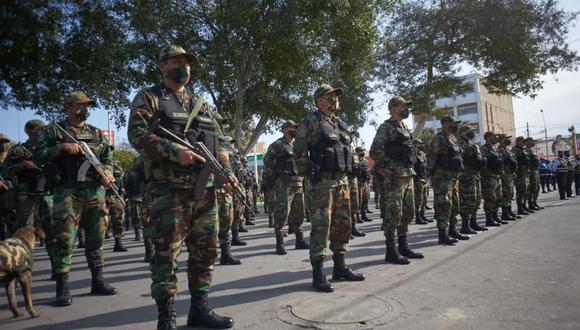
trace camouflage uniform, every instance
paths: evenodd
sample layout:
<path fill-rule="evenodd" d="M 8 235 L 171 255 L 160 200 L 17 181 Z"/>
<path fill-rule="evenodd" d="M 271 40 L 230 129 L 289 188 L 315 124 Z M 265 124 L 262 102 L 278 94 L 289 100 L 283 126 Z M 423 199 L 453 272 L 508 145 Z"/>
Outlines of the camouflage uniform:
<path fill-rule="evenodd" d="M 501 178 L 501 175 L 503 171 L 504 163 L 500 153 L 496 147 L 486 143 L 481 148 L 482 157 L 486 160 L 486 165 L 482 175 L 482 191 L 484 202 L 484 211 L 486 215 L 486 226 L 495 226 L 499 224 L 505 223 L 500 220 L 498 216 L 498 210 L 503 201 Z"/>
<path fill-rule="evenodd" d="M 405 257 L 414 258 L 422 258 L 423 256 L 408 249 L 407 242 L 408 226 L 415 214 L 415 199 L 413 177 L 416 174 L 413 167 L 416 159 L 416 153 L 412 133 L 402 121 L 397 121 L 392 117 L 381 124 L 373 141 L 370 150 L 370 155 L 375 162 L 375 166 L 383 178 L 385 204 L 384 233 L 386 240 L 386 252 L 385 261 L 401 264 L 406 264 L 410 262 L 405 258 L 400 256 L 395 248 L 395 230 L 399 238 L 398 252 Z M 389 110 L 395 105 L 404 104 L 407 100 L 394 98 L 389 103 Z"/>
<path fill-rule="evenodd" d="M 481 203 L 482 196 L 481 179 L 482 171 L 484 163 L 479 146 L 471 140 L 461 137 L 461 132 L 472 130 L 467 126 L 460 127 L 460 137 L 458 141 L 462 151 L 462 157 L 464 161 L 464 169 L 460 175 L 459 180 L 460 204 L 460 213 L 462 220 L 462 225 L 461 234 L 476 234 L 477 232 L 487 230 L 478 225 L 476 219 L 476 215 Z"/>
<path fill-rule="evenodd" d="M 502 220 L 514 220 L 518 217 L 512 212 L 512 200 L 514 195 L 513 191 L 514 185 L 514 176 L 517 169 L 517 162 L 514 158 L 511 152 L 504 143 L 505 140 L 510 138 L 510 136 L 500 135 L 500 143 L 498 150 L 504 161 L 504 167 L 501 175 L 502 191 Z"/>
<path fill-rule="evenodd" d="M 16 198 L 14 192 L 13 185 L 9 177 L 8 178 L 7 168 L 5 164 L 5 159 L 11 146 L 10 140 L 5 134 L 0 134 L 0 173 L 6 182 L 6 187 L 0 187 L 0 239 L 5 239 L 10 236 L 10 234 L 14 232 L 14 228 L 16 223 L 16 215 L 15 211 L 16 205 Z"/>
<path fill-rule="evenodd" d="M 234 200 L 231 194 L 222 188 L 217 189 L 217 191 L 219 227 L 218 237 L 220 245 L 221 254 L 220 259 L 220 264 L 225 265 L 236 265 L 241 264 L 240 260 L 234 257 L 231 253 L 231 245 L 243 246 L 247 244 L 246 242 L 240 240 L 238 235 L 239 225 L 238 226 L 240 216 L 239 211 L 239 204 L 235 210 L 238 212 L 238 220 L 235 227 L 233 227 L 234 221 Z M 229 144 L 230 138 L 226 136 L 224 144 L 227 148 L 231 161 L 237 160 L 237 155 L 234 153 L 235 149 Z M 233 162 L 231 166 L 235 169 L 242 164 L 238 162 Z"/>
<path fill-rule="evenodd" d="M 271 193 L 275 196 L 274 211 L 274 227 L 276 239 L 276 253 L 280 255 L 286 254 L 284 246 L 283 229 L 287 222 L 291 232 L 295 233 L 296 237 L 295 249 L 308 249 L 308 244 L 304 239 L 302 230 L 302 226 L 304 221 L 304 205 L 303 176 L 298 176 L 296 164 L 294 159 L 293 142 L 283 136 L 272 143 L 268 148 L 263 160 L 264 166 L 268 168 L 271 174 L 274 187 Z M 283 125 L 283 130 L 297 125 L 292 120 Z"/>
<path fill-rule="evenodd" d="M 123 224 L 125 213 L 125 208 L 121 199 L 114 193 L 112 189 L 108 189 L 106 193 L 106 202 L 109 219 L 109 224 L 112 229 L 115 242 L 113 250 L 116 252 L 124 252 L 128 250 L 122 245 L 122 238 L 124 229 Z M 124 195 L 124 189 L 122 177 L 123 177 L 123 170 L 117 162 L 113 162 L 113 174 L 115 181 L 116 188 L 122 198 Z"/>
<path fill-rule="evenodd" d="M 428 183 L 427 156 L 425 152 L 421 150 L 417 150 L 416 163 L 415 161 L 414 168 L 415 174 L 413 178 L 414 185 L 415 217 L 417 224 L 425 224 L 430 221 L 425 217 L 425 213 L 426 197 L 428 189 Z"/>
<path fill-rule="evenodd" d="M 516 159 L 518 166 L 515 175 L 516 196 L 516 200 L 518 209 L 518 214 L 524 215 L 529 214 L 531 210 L 526 207 L 526 203 L 529 195 L 529 155 L 527 151 L 523 145 L 516 145 L 511 150 L 514 158 Z M 516 141 L 521 140 L 523 141 L 523 137 L 518 137 Z"/>
<path fill-rule="evenodd" d="M 360 170 L 360 163 L 358 158 L 353 153 L 352 166 L 351 171 L 347 171 L 348 180 L 349 184 L 350 198 L 351 222 L 351 237 L 363 237 L 367 234 L 361 231 L 356 228 L 356 224 L 364 222 L 364 220 L 360 218 L 361 202 L 361 195 L 359 190 L 358 177 L 358 173 Z M 349 150 L 352 151 L 352 149 L 349 145 Z"/>
<path fill-rule="evenodd" d="M 360 213 L 362 220 L 369 222 L 373 220 L 368 218 L 366 214 L 367 214 L 370 194 L 369 187 L 370 172 L 368 162 L 364 157 L 357 156 L 354 157 L 358 159 L 358 164 L 356 173 L 358 184 L 358 193 L 360 204 Z M 358 147 L 354 150 L 358 153 L 359 152 L 364 153 L 364 148 Z"/>
<path fill-rule="evenodd" d="M 314 113 L 307 115 L 297 130 L 294 145 L 294 154 L 299 175 L 308 177 L 310 182 L 306 194 L 306 204 L 309 208 L 312 227 L 310 235 L 310 258 L 313 269 L 313 286 L 320 291 L 333 291 L 333 287 L 327 282 L 323 272 L 323 261 L 326 256 L 327 246 L 332 251 L 334 264 L 333 275 L 335 279 L 358 280 L 364 280 L 364 276 L 353 272 L 345 266 L 344 257 L 351 234 L 350 197 L 346 172 L 352 168 L 351 163 L 353 156 L 348 147 L 351 141 L 346 124 L 334 115 L 326 114 L 320 109 Z M 317 103 L 323 97 L 336 109 L 338 102 L 337 98 L 343 91 L 339 89 L 334 89 L 328 85 L 322 85 L 316 90 L 314 99 Z"/>
<path fill-rule="evenodd" d="M 239 198 L 234 196 L 232 201 L 233 205 L 233 212 L 232 235 L 232 245 L 245 245 L 247 244 L 239 239 L 239 232 L 246 232 L 247 230 L 243 227 L 244 223 L 242 219 L 243 219 L 245 210 L 242 202 Z M 229 153 L 230 165 L 233 170 L 236 177 L 240 183 L 241 188 L 244 196 L 246 195 L 246 190 L 243 184 L 245 180 L 246 174 L 246 170 L 243 164 L 242 160 L 242 156 L 240 152 L 232 145 Z"/>

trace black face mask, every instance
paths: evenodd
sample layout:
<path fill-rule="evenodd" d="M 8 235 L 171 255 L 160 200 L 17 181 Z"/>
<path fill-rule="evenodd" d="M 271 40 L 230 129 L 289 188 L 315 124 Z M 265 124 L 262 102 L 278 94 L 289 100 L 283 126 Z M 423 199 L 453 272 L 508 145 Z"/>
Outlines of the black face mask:
<path fill-rule="evenodd" d="M 173 68 L 175 69 L 169 69 L 167 72 L 167 77 L 174 81 L 175 83 L 182 84 L 186 84 L 189 80 L 190 76 L 185 66 L 181 66 L 183 67 Z"/>
<path fill-rule="evenodd" d="M 506 147 L 507 146 L 511 145 L 511 140 L 509 139 L 504 139 L 503 143 Z"/>
<path fill-rule="evenodd" d="M 400 118 L 406 119 L 408 118 L 410 114 L 410 110 L 408 109 L 404 109 L 404 110 L 399 113 L 399 115 L 402 117 Z"/>
<path fill-rule="evenodd" d="M 81 121 L 84 121 L 88 119 L 90 115 L 89 110 L 90 109 L 84 108 L 80 108 L 82 109 L 78 109 L 75 116 L 77 116 L 75 117 Z"/>
<path fill-rule="evenodd" d="M 458 130 L 458 126 L 456 125 L 452 125 L 448 126 L 449 131 L 454 134 L 456 134 Z"/>
<path fill-rule="evenodd" d="M 289 130 L 288 133 L 289 136 L 293 138 L 295 138 L 296 134 L 296 131 L 294 130 Z"/>
<path fill-rule="evenodd" d="M 465 136 L 468 137 L 466 138 L 470 140 L 474 138 L 475 137 L 475 133 L 473 131 L 469 131 L 465 133 Z"/>

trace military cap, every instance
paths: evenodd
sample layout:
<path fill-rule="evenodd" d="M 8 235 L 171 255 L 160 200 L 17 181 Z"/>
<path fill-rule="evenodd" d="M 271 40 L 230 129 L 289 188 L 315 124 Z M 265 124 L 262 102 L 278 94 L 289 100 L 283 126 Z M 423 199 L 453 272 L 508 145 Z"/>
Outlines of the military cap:
<path fill-rule="evenodd" d="M 322 96 L 334 93 L 338 96 L 342 95 L 343 91 L 341 88 L 334 88 L 331 86 L 327 84 L 323 84 L 317 88 L 314 94 L 314 98 L 315 100 Z"/>
<path fill-rule="evenodd" d="M 0 142 L 9 142 L 11 141 L 9 137 L 7 135 L 0 133 Z"/>
<path fill-rule="evenodd" d="M 168 45 L 161 49 L 158 60 L 160 62 L 162 62 L 172 57 L 178 56 L 181 55 L 185 55 L 187 58 L 189 63 L 197 62 L 196 61 L 196 57 L 192 54 L 185 51 L 181 46 L 175 45 Z"/>
<path fill-rule="evenodd" d="M 497 134 L 491 131 L 488 131 L 484 133 L 484 139 L 487 139 L 489 137 L 496 136 L 496 137 L 500 135 L 498 134 Z"/>
<path fill-rule="evenodd" d="M 74 91 L 67 95 L 64 100 L 64 104 L 76 103 L 79 104 L 88 104 L 92 106 L 96 105 L 96 102 L 93 100 L 88 98 L 88 96 L 82 91 Z"/>
<path fill-rule="evenodd" d="M 531 137 L 528 137 L 524 139 L 524 142 L 537 142 L 536 140 Z"/>
<path fill-rule="evenodd" d="M 447 115 L 440 119 L 440 123 L 442 124 L 447 123 L 461 123 L 461 121 L 456 120 L 452 117 Z"/>
<path fill-rule="evenodd" d="M 404 98 L 400 96 L 397 96 L 390 99 L 388 105 L 388 109 L 392 109 L 391 108 L 396 106 L 403 105 L 403 104 L 408 106 L 412 105 L 413 102 L 409 100 L 410 101 L 405 100 Z"/>
<path fill-rule="evenodd" d="M 459 133 L 461 133 L 465 131 L 468 131 L 473 130 L 470 126 L 466 125 L 462 125 L 458 130 Z"/>
<path fill-rule="evenodd" d="M 282 130 L 287 128 L 290 127 L 296 127 L 297 125 L 293 120 L 289 120 L 285 122 L 282 126 Z"/>
<path fill-rule="evenodd" d="M 363 146 L 359 146 L 355 148 L 355 152 L 362 152 L 366 151 L 366 148 Z"/>
<path fill-rule="evenodd" d="M 25 130 L 40 129 L 42 129 L 46 127 L 46 126 L 42 120 L 34 119 L 36 120 L 31 120 L 26 123 L 25 126 Z"/>
<path fill-rule="evenodd" d="M 513 136 L 509 136 L 505 134 L 499 134 L 498 136 L 500 140 L 507 139 L 511 138 Z"/>
<path fill-rule="evenodd" d="M 516 138 L 516 142 L 518 142 L 522 141 L 523 142 L 524 141 L 524 137 L 523 136 L 519 136 Z"/>

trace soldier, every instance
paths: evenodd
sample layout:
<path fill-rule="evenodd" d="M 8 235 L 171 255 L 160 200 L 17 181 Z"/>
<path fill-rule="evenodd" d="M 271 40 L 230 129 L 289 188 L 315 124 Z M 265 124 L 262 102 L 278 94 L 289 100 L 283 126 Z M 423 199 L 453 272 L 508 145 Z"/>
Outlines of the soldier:
<path fill-rule="evenodd" d="M 451 116 L 445 116 L 440 120 L 442 127 L 441 131 L 436 134 L 432 140 L 428 152 L 428 161 L 431 180 L 435 196 L 434 197 L 435 220 L 437 221 L 439 244 L 448 245 L 455 245 L 458 239 L 469 239 L 469 237 L 460 234 L 454 230 L 456 219 L 453 215 L 459 212 L 459 199 L 456 188 L 458 180 L 458 176 L 463 167 L 462 163 L 461 150 L 458 144 L 455 135 L 458 130 L 458 125 L 461 121 L 455 121 Z M 451 233 L 456 238 L 450 237 Z"/>
<path fill-rule="evenodd" d="M 347 147 L 352 156 L 352 166 L 350 170 L 347 170 L 347 174 L 349 185 L 350 198 L 351 222 L 351 239 L 355 237 L 363 237 L 367 234 L 359 230 L 355 227 L 357 223 L 363 223 L 364 221 L 360 216 L 361 205 L 357 174 L 360 168 L 360 165 L 358 159 L 354 154 L 350 143 L 354 134 L 354 131 L 350 131 L 350 133 L 346 139 L 344 140 L 349 143 Z"/>
<path fill-rule="evenodd" d="M 525 206 L 525 204 L 528 198 L 529 188 L 529 156 L 524 143 L 524 136 L 520 136 L 516 138 L 516 144 L 511 151 L 518 165 L 515 175 L 516 196 L 517 208 L 517 215 L 527 215 L 535 212 Z"/>
<path fill-rule="evenodd" d="M 540 185 L 539 164 L 539 158 L 535 154 L 533 150 L 535 143 L 535 139 L 527 137 L 524 141 L 529 156 L 529 182 L 530 186 L 529 190 L 528 201 L 529 208 L 533 210 L 540 210 L 544 208 L 537 204 L 537 200 L 539 193 Z"/>
<path fill-rule="evenodd" d="M 4 134 L 0 134 L 0 175 L 2 175 L 3 180 L 0 181 L 0 238 L 3 240 L 9 237 L 13 230 L 16 220 L 15 221 L 16 213 L 15 215 L 16 200 L 12 183 L 9 177 L 5 175 L 6 167 L 4 162 L 11 147 L 11 140 Z"/>
<path fill-rule="evenodd" d="M 273 185 L 272 193 L 275 199 L 274 208 L 274 228 L 276 240 L 276 246 L 275 250 L 278 255 L 286 255 L 284 244 L 283 229 L 287 222 L 290 229 L 296 236 L 295 249 L 309 249 L 309 244 L 304 238 L 302 230 L 302 225 L 304 221 L 304 206 L 303 177 L 298 175 L 296 164 L 294 158 L 293 143 L 295 138 L 297 125 L 294 121 L 290 120 L 282 124 L 282 130 L 283 136 L 272 143 L 268 148 L 263 160 L 264 166 L 268 168 L 271 174 L 271 178 Z"/>
<path fill-rule="evenodd" d="M 402 121 L 410 116 L 409 106 L 413 103 L 398 96 L 391 99 L 388 104 L 388 109 L 391 117 L 381 124 L 373 140 L 370 150 L 370 155 L 374 161 L 376 167 L 383 177 L 385 204 L 384 232 L 386 244 L 385 262 L 400 264 L 410 264 L 408 258 L 424 258 L 423 254 L 417 253 L 409 249 L 407 240 L 408 226 L 415 213 L 413 176 L 415 172 L 413 167 L 416 159 L 416 153 L 412 133 Z M 395 246 L 395 230 L 398 235 L 398 252 Z"/>
<path fill-rule="evenodd" d="M 575 192 L 578 197 L 580 194 L 580 155 L 577 154 L 575 157 L 574 164 L 574 174 L 575 188 Z"/>
<path fill-rule="evenodd" d="M 265 166 L 262 175 L 262 189 L 264 197 L 264 210 L 266 214 L 267 212 L 268 218 L 268 227 L 273 229 L 274 225 L 274 205 L 273 207 L 274 197 L 272 190 L 273 186 L 272 181 L 272 172 L 267 168 Z"/>
<path fill-rule="evenodd" d="M 237 197 L 233 197 L 232 203 L 233 207 L 232 237 L 232 246 L 244 246 L 248 244 L 239 238 L 239 232 L 248 232 L 243 225 L 242 217 L 243 217 L 245 210 L 242 201 Z M 244 166 L 242 160 L 242 156 L 235 146 L 235 140 L 227 135 L 224 140 L 229 142 L 228 147 L 228 153 L 231 167 L 238 181 L 243 182 L 245 178 Z M 243 185 L 240 186 L 245 196 L 245 189 Z"/>
<path fill-rule="evenodd" d="M 497 144 L 499 143 L 498 135 L 489 131 L 484 134 L 485 143 L 481 148 L 482 156 L 486 163 L 486 165 L 482 175 L 482 193 L 484 201 L 484 210 L 486 218 L 486 226 L 498 226 L 508 223 L 498 218 L 498 210 L 501 205 L 503 199 L 501 181 L 501 175 L 503 170 L 504 164 L 503 158 L 497 148 Z"/>
<path fill-rule="evenodd" d="M 515 220 L 521 218 L 521 216 L 515 215 L 512 210 L 512 206 L 514 179 L 515 174 L 517 170 L 517 162 L 511 152 L 508 148 L 511 144 L 511 136 L 507 136 L 504 134 L 499 134 L 499 143 L 498 150 L 504 162 L 502 173 L 500 177 L 502 186 L 502 213 L 501 220 Z"/>
<path fill-rule="evenodd" d="M 339 108 L 338 96 L 342 95 L 342 88 L 335 89 L 325 83 L 314 92 L 314 99 L 318 110 L 314 113 L 308 115 L 299 126 L 294 146 L 294 152 L 299 176 L 308 176 L 309 180 L 307 195 L 307 204 L 310 211 L 310 216 L 312 227 L 310 235 L 310 259 L 313 270 L 313 285 L 316 290 L 323 292 L 332 292 L 335 288 L 327 281 L 323 271 L 323 265 L 329 240 L 334 262 L 333 280 L 361 281 L 365 279 L 363 274 L 356 272 L 345 266 L 345 257 L 347 245 L 351 234 L 351 222 L 349 204 L 348 178 L 345 173 L 352 168 L 351 160 L 353 156 L 348 147 L 350 136 L 345 123 L 337 118 L 336 113 Z"/>
<path fill-rule="evenodd" d="M 475 134 L 471 127 L 465 125 L 460 127 L 458 133 L 459 137 L 458 142 L 462 150 L 462 156 L 464 165 L 464 169 L 459 178 L 460 204 L 460 213 L 462 220 L 462 227 L 459 233 L 466 234 L 477 234 L 478 231 L 485 231 L 488 229 L 478 225 L 476 215 L 481 203 L 481 176 L 484 165 L 484 161 L 479 146 L 473 142 Z"/>
<path fill-rule="evenodd" d="M 247 205 L 251 206 L 253 205 L 252 188 L 252 183 L 253 179 L 250 170 L 249 170 L 247 158 L 242 156 L 241 158 L 243 167 L 243 179 L 242 183 L 245 190 L 246 202 Z M 254 217 L 251 212 L 252 210 L 248 208 L 244 208 L 243 214 L 245 219 L 245 224 L 249 226 L 255 225 L 254 221 Z"/>
<path fill-rule="evenodd" d="M 158 307 L 158 329 L 176 329 L 174 297 L 177 291 L 177 258 L 181 252 L 181 246 L 185 242 L 189 252 L 187 271 L 191 303 L 187 326 L 204 326 L 215 328 L 228 328 L 233 326 L 233 319 L 217 315 L 208 305 L 207 295 L 212 279 L 213 266 L 217 255 L 218 215 L 215 182 L 202 175 L 205 159 L 196 153 L 166 138 L 158 127 L 160 126 L 192 141 L 203 142 L 226 169 L 230 171 L 228 152 L 219 142 L 223 135 L 206 101 L 185 87 L 190 79 L 190 63 L 195 62 L 195 57 L 179 46 L 171 45 L 163 48 L 159 55 L 159 68 L 162 78 L 160 83 L 139 92 L 132 101 L 128 132 L 129 142 L 145 159 L 145 172 L 152 197 L 150 214 L 151 222 L 147 230 L 154 243 L 155 253 L 150 267 L 152 275 L 152 295 Z M 232 175 L 230 181 L 221 183 L 238 185 Z M 197 185 L 196 180 L 203 180 Z"/>
<path fill-rule="evenodd" d="M 427 157 L 426 153 L 424 151 L 424 142 L 420 139 L 415 139 L 417 153 L 416 158 L 413 169 L 414 167 L 415 174 L 413 178 L 414 186 L 415 218 L 415 223 L 422 225 L 426 224 L 430 221 L 425 216 L 425 204 L 426 200 L 425 196 L 428 190 Z"/>
<path fill-rule="evenodd" d="M 360 215 L 362 220 L 366 222 L 370 222 L 373 220 L 367 217 L 367 212 L 371 213 L 368 206 L 369 202 L 369 186 L 370 172 L 368 162 L 365 157 L 366 149 L 362 146 L 360 146 L 354 149 L 357 154 L 358 160 L 357 176 L 358 184 L 358 189 L 360 204 Z"/>
<path fill-rule="evenodd" d="M 47 253 L 50 259 L 51 265 L 53 264 L 52 256 L 53 258 L 54 238 L 52 234 L 53 228 L 52 196 L 50 193 L 45 169 L 37 166 L 33 161 L 33 156 L 36 151 L 37 146 L 45 128 L 45 124 L 40 120 L 30 120 L 25 125 L 25 131 L 29 138 L 26 142 L 15 145 L 10 149 L 5 161 L 6 171 L 7 177 L 14 178 L 16 199 L 16 223 L 14 231 L 28 225 L 33 226 L 39 223 L 46 235 L 45 241 Z"/>
<path fill-rule="evenodd" d="M 114 193 L 112 189 L 108 189 L 106 193 L 106 202 L 110 224 L 112 228 L 115 243 L 113 249 L 114 252 L 125 252 L 128 250 L 122 245 L 123 230 L 124 232 L 123 224 L 125 209 L 121 199 Z M 123 173 L 121 166 L 117 161 L 113 161 L 113 175 L 115 179 L 115 185 L 119 193 L 123 198 L 124 194 L 124 188 L 122 179 Z"/>
<path fill-rule="evenodd" d="M 78 140 L 86 142 L 92 151 L 105 168 L 105 174 L 101 175 L 92 167 L 86 166 L 88 161 L 84 155 L 80 146 L 72 141 L 54 125 L 47 126 L 44 136 L 38 144 L 35 154 L 35 163 L 40 166 L 51 164 L 55 179 L 53 196 L 54 202 L 54 233 L 55 237 L 54 256 L 54 271 L 56 275 L 56 306 L 66 306 L 72 304 L 68 280 L 68 275 L 71 266 L 74 241 L 79 226 L 85 229 L 86 239 L 85 256 L 92 275 L 91 294 L 104 295 L 116 295 L 118 290 L 104 282 L 102 271 L 104 263 L 103 247 L 105 231 L 108 223 L 104 192 L 113 185 L 111 149 L 106 138 L 99 129 L 86 123 L 89 113 L 89 106 L 95 105 L 94 101 L 88 98 L 84 92 L 76 91 L 65 97 L 64 109 L 68 118 L 58 124 Z"/>
<path fill-rule="evenodd" d="M 564 157 L 566 158 L 568 167 L 566 182 L 566 193 L 568 198 L 573 197 L 574 197 L 572 189 L 572 185 L 574 181 L 574 158 L 570 155 L 570 151 L 566 150 L 565 152 L 564 150 Z"/>

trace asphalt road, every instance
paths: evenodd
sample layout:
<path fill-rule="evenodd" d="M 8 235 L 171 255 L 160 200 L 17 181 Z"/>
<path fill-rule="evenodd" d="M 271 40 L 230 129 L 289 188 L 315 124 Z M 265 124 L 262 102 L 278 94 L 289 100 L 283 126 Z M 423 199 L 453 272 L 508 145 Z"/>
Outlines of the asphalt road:
<path fill-rule="evenodd" d="M 580 329 L 580 197 L 561 202 L 554 192 L 541 195 L 540 203 L 547 208 L 510 224 L 481 233 L 453 247 L 438 245 L 435 224 L 411 226 L 410 246 L 426 254 L 426 259 L 412 262 L 408 267 L 384 264 L 384 240 L 376 212 L 371 215 L 375 220 L 360 226 L 368 235 L 351 241 L 346 264 L 366 274 L 366 281 L 350 283 L 344 282 L 335 283 L 336 291 L 330 294 L 315 293 L 311 288 L 311 274 L 307 251 L 293 249 L 294 237 L 287 237 L 287 256 L 275 256 L 273 232 L 261 212 L 258 216 L 257 225 L 249 227 L 250 233 L 242 234 L 249 246 L 233 248 L 233 253 L 244 261 L 241 266 L 216 266 L 209 301 L 219 313 L 235 317 L 235 328 L 262 329 L 292 329 L 299 328 L 344 329 L 396 328 L 401 329 Z M 134 242 L 131 232 L 124 238 L 130 250 L 125 253 L 112 253 L 112 240 L 107 240 L 105 276 L 121 293 L 115 297 L 90 297 L 90 275 L 81 250 L 75 250 L 71 280 L 73 306 L 62 308 L 51 305 L 55 292 L 46 255 L 42 248 L 37 248 L 33 276 L 33 296 L 35 305 L 44 315 L 39 319 L 11 318 L 4 292 L 0 293 L 0 329 L 154 329 L 157 317 L 154 301 L 149 296 L 150 282 L 148 265 L 142 262 L 143 247 L 141 242 Z M 184 329 L 189 305 L 189 299 L 185 272 L 187 251 L 179 257 L 179 292 L 177 299 L 178 325 Z M 18 297 L 20 309 L 25 312 L 20 291 Z M 332 261 L 325 264 L 327 274 L 331 273 Z"/>

